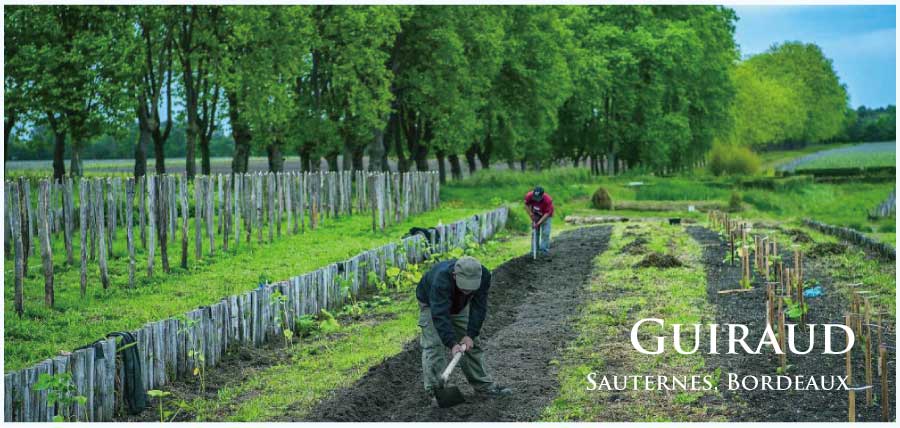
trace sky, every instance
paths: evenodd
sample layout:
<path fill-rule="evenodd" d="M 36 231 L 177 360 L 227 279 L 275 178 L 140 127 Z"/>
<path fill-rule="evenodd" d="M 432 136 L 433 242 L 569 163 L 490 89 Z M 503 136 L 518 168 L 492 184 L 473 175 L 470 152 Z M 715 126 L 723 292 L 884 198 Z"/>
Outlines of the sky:
<path fill-rule="evenodd" d="M 817 44 L 828 58 L 832 59 L 834 67 L 842 83 L 847 85 L 851 106 L 878 107 L 896 103 L 896 6 L 731 6 L 738 15 L 735 38 L 743 57 L 765 51 L 773 44 L 788 41 L 798 41 Z"/>

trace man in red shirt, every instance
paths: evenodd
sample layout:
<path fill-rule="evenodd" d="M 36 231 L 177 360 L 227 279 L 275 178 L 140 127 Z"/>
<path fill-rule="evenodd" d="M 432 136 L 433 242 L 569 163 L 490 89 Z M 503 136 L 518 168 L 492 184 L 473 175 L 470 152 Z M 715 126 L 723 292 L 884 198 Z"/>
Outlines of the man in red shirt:
<path fill-rule="evenodd" d="M 543 255 L 549 257 L 549 253 L 551 226 L 551 221 L 554 211 L 552 199 L 544 190 L 541 186 L 537 186 L 525 195 L 525 207 L 532 221 L 534 227 L 540 234 L 540 250 Z"/>

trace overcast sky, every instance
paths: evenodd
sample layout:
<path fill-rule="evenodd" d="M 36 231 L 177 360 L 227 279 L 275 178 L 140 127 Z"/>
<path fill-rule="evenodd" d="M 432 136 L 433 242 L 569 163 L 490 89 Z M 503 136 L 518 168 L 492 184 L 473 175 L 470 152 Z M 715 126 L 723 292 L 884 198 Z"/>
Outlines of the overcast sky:
<path fill-rule="evenodd" d="M 862 105 L 877 107 L 896 103 L 896 6 L 732 6 L 739 18 L 736 27 L 736 40 L 743 56 L 764 52 L 773 44 L 793 40 L 816 43 L 833 62 L 835 70 L 843 83 L 847 85 L 850 96 L 850 103 L 854 108 Z"/>

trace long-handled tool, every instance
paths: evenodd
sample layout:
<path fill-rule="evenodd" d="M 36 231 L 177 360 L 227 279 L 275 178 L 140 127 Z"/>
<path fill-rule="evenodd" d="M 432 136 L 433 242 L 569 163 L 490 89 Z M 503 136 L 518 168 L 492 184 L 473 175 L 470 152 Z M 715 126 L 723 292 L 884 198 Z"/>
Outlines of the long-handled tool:
<path fill-rule="evenodd" d="M 534 223 L 533 222 L 532 235 L 532 247 L 533 259 L 536 260 L 537 258 L 537 253 L 539 245 L 539 240 L 540 238 L 538 229 Z"/>
<path fill-rule="evenodd" d="M 466 402 L 459 388 L 454 386 L 446 386 L 450 375 L 458 363 L 465 351 L 465 345 L 463 345 L 463 350 L 455 354 L 451 361 L 440 376 L 440 385 L 434 389 L 434 394 L 438 405 L 442 408 L 447 408 Z"/>

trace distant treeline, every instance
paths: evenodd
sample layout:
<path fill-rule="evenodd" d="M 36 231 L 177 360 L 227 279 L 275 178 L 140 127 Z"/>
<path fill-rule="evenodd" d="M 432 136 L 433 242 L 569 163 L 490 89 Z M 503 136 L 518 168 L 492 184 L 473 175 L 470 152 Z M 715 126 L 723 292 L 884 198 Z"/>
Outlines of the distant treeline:
<path fill-rule="evenodd" d="M 601 158 L 612 172 L 622 166 L 667 172 L 697 165 L 716 142 L 761 146 L 787 141 L 819 142 L 834 139 L 848 127 L 847 95 L 829 61 L 815 44 L 786 43 L 741 62 L 734 38 L 736 15 L 730 8 L 714 6 L 277 6 L 174 6 L 9 6 L 5 8 L 5 127 L 7 159 L 53 158 L 54 175 L 81 174 L 81 158 L 134 157 L 136 176 L 146 173 L 147 157 L 154 157 L 157 172 L 165 172 L 165 158 L 185 157 L 187 176 L 210 171 L 210 156 L 231 156 L 233 171 L 245 172 L 250 154 L 266 154 L 272 171 L 281 171 L 286 155 L 299 156 L 306 171 L 321 157 L 335 170 L 341 154 L 345 168 L 361 169 L 366 155 L 371 169 L 386 169 L 390 155 L 401 170 L 428 168 L 428 158 L 438 158 L 441 176 L 461 176 L 462 168 L 504 162 L 523 168 L 541 167 L 561 159 L 589 162 L 593 172 L 601 172 Z M 22 130 L 9 143 L 12 129 Z"/>
<path fill-rule="evenodd" d="M 894 105 L 888 105 L 890 106 L 873 109 L 862 106 L 855 110 L 851 110 L 849 114 L 850 122 L 843 139 L 847 141 L 865 141 L 869 142 L 888 141 L 892 141 L 896 140 L 896 109 Z"/>

